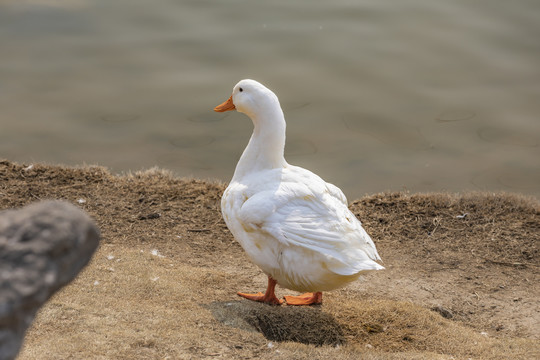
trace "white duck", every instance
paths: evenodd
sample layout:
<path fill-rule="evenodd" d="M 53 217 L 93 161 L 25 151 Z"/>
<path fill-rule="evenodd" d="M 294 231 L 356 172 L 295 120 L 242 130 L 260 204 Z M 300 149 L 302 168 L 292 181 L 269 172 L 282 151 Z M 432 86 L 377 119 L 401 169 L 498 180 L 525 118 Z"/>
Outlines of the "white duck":
<path fill-rule="evenodd" d="M 250 259 L 268 275 L 268 286 L 265 294 L 237 294 L 248 299 L 278 305 L 283 302 L 274 295 L 275 284 L 290 289 L 308 293 L 298 296 L 284 296 L 288 305 L 322 304 L 322 291 L 335 289 L 355 280 L 365 271 L 385 269 L 373 260 L 381 260 L 374 244 L 355 216 L 348 208 L 346 199 L 341 190 L 308 170 L 288 164 L 284 158 L 285 135 L 286 125 L 283 113 L 276 95 L 260 83 L 247 79 L 239 82 L 234 88 L 230 98 L 213 110 L 220 112 L 236 110 L 249 116 L 254 124 L 253 134 L 237 165 L 233 178 L 224 193 L 221 202 L 223 217 L 230 231 L 246 252 Z"/>

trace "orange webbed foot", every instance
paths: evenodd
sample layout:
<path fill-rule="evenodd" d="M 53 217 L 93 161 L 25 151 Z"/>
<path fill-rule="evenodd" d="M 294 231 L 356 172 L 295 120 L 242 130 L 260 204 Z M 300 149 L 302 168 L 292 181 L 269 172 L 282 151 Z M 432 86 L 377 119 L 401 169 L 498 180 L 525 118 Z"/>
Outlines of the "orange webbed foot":
<path fill-rule="evenodd" d="M 303 305 L 315 305 L 322 304 L 322 292 L 317 292 L 313 293 L 307 293 L 297 296 L 284 296 L 285 300 L 288 305 L 294 305 L 298 306 Z"/>
<path fill-rule="evenodd" d="M 238 292 L 237 295 L 253 301 L 261 302 L 273 305 L 281 305 L 283 302 L 283 300 L 279 300 L 275 295 L 275 287 L 277 283 L 272 277 L 268 276 L 268 284 L 267 289 L 265 294 L 260 292 L 256 294 L 249 294 Z"/>
<path fill-rule="evenodd" d="M 279 299 L 273 294 L 269 296 L 260 292 L 256 294 L 250 294 L 238 292 L 237 295 L 250 300 L 254 301 L 261 302 L 273 305 L 281 305 L 284 301 Z"/>

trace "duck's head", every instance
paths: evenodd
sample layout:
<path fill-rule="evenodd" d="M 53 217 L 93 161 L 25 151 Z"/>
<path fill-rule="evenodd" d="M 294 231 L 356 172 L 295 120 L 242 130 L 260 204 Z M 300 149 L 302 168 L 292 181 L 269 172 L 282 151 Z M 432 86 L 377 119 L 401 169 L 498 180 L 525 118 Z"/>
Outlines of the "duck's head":
<path fill-rule="evenodd" d="M 232 93 L 232 94 L 228 100 L 214 108 L 214 111 L 221 112 L 236 110 L 245 114 L 252 118 L 258 114 L 256 113 L 268 112 L 280 107 L 277 96 L 270 90 L 260 83 L 254 80 L 247 79 L 239 81 L 234 87 Z"/>

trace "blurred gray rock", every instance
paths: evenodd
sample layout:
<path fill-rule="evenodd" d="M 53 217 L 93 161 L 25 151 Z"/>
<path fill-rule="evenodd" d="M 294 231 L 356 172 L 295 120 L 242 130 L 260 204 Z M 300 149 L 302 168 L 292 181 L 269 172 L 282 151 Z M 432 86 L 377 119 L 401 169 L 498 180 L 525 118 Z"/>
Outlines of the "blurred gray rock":
<path fill-rule="evenodd" d="M 9 210 L 0 212 L 0 360 L 15 358 L 21 346 L 25 332 L 31 323 L 39 307 L 51 297 L 53 293 L 71 281 L 90 260 L 99 243 L 99 230 L 87 214 L 75 206 L 65 202 L 55 201 L 47 201 L 27 206 L 20 210 Z"/>

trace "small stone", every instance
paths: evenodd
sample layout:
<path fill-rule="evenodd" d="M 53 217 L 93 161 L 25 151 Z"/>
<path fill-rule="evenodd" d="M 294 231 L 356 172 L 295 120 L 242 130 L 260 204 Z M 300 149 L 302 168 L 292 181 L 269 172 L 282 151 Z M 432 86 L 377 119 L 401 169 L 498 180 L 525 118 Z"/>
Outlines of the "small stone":
<path fill-rule="evenodd" d="M 152 251 L 151 249 L 151 254 L 154 256 L 161 257 L 159 258 L 164 258 L 165 256 L 160 254 L 158 250 L 157 249 L 153 249 Z"/>

